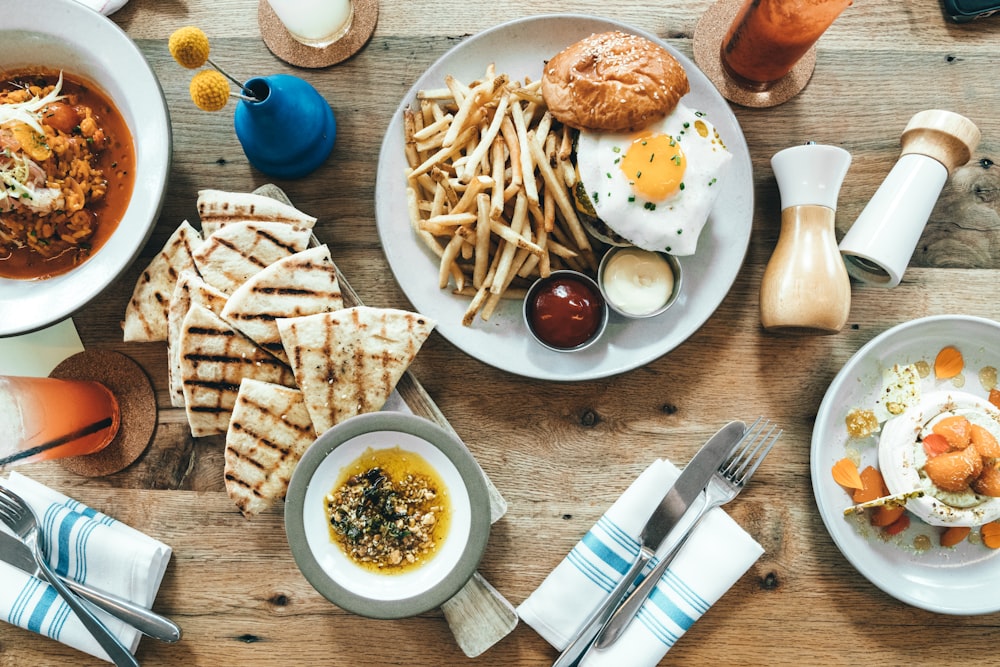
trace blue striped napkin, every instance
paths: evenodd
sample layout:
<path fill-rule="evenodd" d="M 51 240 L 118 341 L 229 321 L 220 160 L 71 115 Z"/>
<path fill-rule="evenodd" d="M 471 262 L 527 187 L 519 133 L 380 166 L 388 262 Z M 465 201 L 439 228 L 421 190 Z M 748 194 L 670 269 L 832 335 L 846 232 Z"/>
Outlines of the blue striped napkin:
<path fill-rule="evenodd" d="M 592 651 L 581 664 L 585 667 L 606 666 L 652 667 L 657 664 L 674 644 L 749 568 L 763 552 L 762 547 L 720 508 L 709 512 L 671 564 L 633 622 L 615 644 L 602 651 Z M 519 616 L 559 651 L 565 647 L 593 610 L 600 605 L 629 568 L 639 553 L 638 537 L 647 519 L 679 473 L 669 461 L 657 460 L 640 475 L 542 583 L 517 609 Z"/>
<path fill-rule="evenodd" d="M 147 608 L 151 607 L 171 554 L 170 547 L 136 530 L 61 494 L 17 472 L 11 472 L 7 479 L 0 479 L 0 483 L 20 495 L 31 506 L 43 527 L 49 564 L 61 575 L 130 600 Z M 0 561 L 0 619 L 51 638 L 102 659 L 109 660 L 107 655 L 65 602 L 47 582 L 31 576 Z M 133 654 L 142 636 L 137 630 L 100 610 L 96 614 Z"/>

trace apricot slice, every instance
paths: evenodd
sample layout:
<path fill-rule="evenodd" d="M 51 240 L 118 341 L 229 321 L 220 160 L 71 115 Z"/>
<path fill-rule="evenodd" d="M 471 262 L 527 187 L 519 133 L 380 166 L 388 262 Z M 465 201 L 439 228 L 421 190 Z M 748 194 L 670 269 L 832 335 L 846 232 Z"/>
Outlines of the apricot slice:
<path fill-rule="evenodd" d="M 929 433 L 922 441 L 924 451 L 929 458 L 945 453 L 951 450 L 951 446 L 943 436 L 935 433 Z"/>
<path fill-rule="evenodd" d="M 946 346 L 940 350 L 936 357 L 934 366 L 935 374 L 938 379 L 949 379 L 954 377 L 961 373 L 964 367 L 964 361 L 961 353 L 955 346 Z"/>
<path fill-rule="evenodd" d="M 896 535 L 906 530 L 910 524 L 910 515 L 905 513 L 901 516 L 899 516 L 897 520 L 884 528 L 884 532 L 889 535 Z"/>
<path fill-rule="evenodd" d="M 977 424 L 972 424 L 970 435 L 971 443 L 976 449 L 980 456 L 987 458 L 993 458 L 1000 457 L 1000 444 L 990 431 L 983 427 Z"/>
<path fill-rule="evenodd" d="M 995 497 L 1000 497 L 1000 468 L 995 461 L 985 466 L 983 470 L 976 480 L 972 482 L 972 488 L 977 494 Z"/>
<path fill-rule="evenodd" d="M 982 460 L 972 447 L 966 450 L 954 451 L 941 454 L 927 460 L 923 469 L 934 484 L 945 491 L 954 492 L 965 491 L 973 479 L 978 476 L 977 461 L 981 472 Z M 970 451 L 972 456 L 967 455 Z"/>
<path fill-rule="evenodd" d="M 880 472 L 872 466 L 867 466 L 859 473 L 864 488 L 855 490 L 852 496 L 852 500 L 857 504 L 871 501 L 889 494 L 883 478 Z"/>
<path fill-rule="evenodd" d="M 896 522 L 906 511 L 905 507 L 901 506 L 893 506 L 883 505 L 874 509 L 871 518 L 871 525 L 879 527 L 887 527 Z"/>
<path fill-rule="evenodd" d="M 846 489 L 862 489 L 864 485 L 856 465 L 850 458 L 844 458 L 837 461 L 832 468 L 832 474 L 835 481 L 840 485 Z"/>
<path fill-rule="evenodd" d="M 980 529 L 980 531 L 983 543 L 989 548 L 994 549 L 1000 549 L 1000 521 L 994 521 L 983 525 Z"/>
<path fill-rule="evenodd" d="M 942 419 L 932 426 L 932 432 L 943 436 L 954 449 L 963 449 L 969 445 L 971 441 L 971 424 L 964 416 L 958 415 L 953 415 Z"/>
<path fill-rule="evenodd" d="M 943 547 L 953 547 L 965 540 L 971 532 L 971 528 L 967 527 L 955 526 L 945 530 L 940 539 L 940 545 Z"/>

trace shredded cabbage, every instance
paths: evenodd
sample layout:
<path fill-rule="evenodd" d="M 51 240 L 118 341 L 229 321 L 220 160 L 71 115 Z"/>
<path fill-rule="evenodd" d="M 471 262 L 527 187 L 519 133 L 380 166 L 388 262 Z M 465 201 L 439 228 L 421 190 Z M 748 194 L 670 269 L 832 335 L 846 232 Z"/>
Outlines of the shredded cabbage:
<path fill-rule="evenodd" d="M 62 72 L 60 72 L 58 80 L 52 91 L 42 97 L 35 97 L 30 100 L 18 103 L 0 104 L 0 126 L 15 121 L 19 121 L 26 124 L 39 134 L 44 135 L 45 133 L 40 123 L 41 114 L 40 110 L 52 102 L 65 98 L 60 94 L 63 78 Z"/>

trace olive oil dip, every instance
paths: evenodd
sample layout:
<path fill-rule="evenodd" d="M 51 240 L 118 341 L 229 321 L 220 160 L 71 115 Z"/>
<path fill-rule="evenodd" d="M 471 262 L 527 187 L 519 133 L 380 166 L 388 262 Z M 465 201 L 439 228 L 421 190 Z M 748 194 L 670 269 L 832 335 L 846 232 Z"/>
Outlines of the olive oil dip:
<path fill-rule="evenodd" d="M 370 571 L 394 574 L 417 568 L 431 560 L 438 551 L 448 532 L 451 516 L 450 498 L 446 487 L 437 471 L 420 456 L 397 447 L 387 449 L 369 449 L 343 470 L 330 493 L 325 496 L 324 503 L 331 538 L 353 562 Z"/>

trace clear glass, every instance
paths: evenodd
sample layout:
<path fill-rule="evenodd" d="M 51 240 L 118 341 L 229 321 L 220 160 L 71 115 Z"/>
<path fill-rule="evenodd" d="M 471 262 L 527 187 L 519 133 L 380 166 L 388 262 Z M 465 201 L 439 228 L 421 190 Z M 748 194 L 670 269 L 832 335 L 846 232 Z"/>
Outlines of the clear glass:
<path fill-rule="evenodd" d="M 0 468 L 16 464 L 96 453 L 108 445 L 114 438 L 120 426 L 120 413 L 118 403 L 112 392 L 99 382 L 11 376 L 0 376 L 0 432 L 4 436 L 0 441 Z"/>
<path fill-rule="evenodd" d="M 353 18 L 353 0 L 267 0 L 270 6 L 293 38 L 303 44 L 316 48 L 327 47 L 343 37 L 350 29 Z"/>
<path fill-rule="evenodd" d="M 721 61 L 726 73 L 739 83 L 752 90 L 766 90 L 786 75 L 817 41 L 844 9 L 852 4 L 852 0 L 746 0 L 722 42 Z"/>

